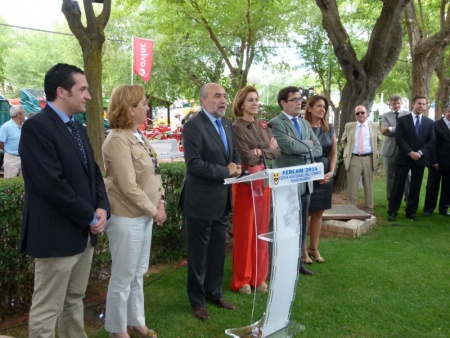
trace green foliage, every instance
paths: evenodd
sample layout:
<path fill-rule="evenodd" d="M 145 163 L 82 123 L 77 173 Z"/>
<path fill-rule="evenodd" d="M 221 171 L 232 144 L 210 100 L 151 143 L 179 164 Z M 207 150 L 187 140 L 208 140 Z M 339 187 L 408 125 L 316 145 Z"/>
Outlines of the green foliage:
<path fill-rule="evenodd" d="M 165 163 L 161 163 L 161 173 L 163 180 L 163 184 L 165 188 L 167 221 L 160 227 L 154 224 L 153 228 L 152 243 L 152 254 L 151 263 L 171 261 L 175 259 L 179 259 L 186 256 L 186 252 L 183 220 L 181 214 L 178 209 L 178 203 L 181 191 L 181 188 L 185 173 L 185 164 L 183 160 L 179 162 Z"/>
<path fill-rule="evenodd" d="M 49 34 L 42 32 L 17 32 L 13 35 L 14 43 L 14 48 L 9 48 L 7 53 L 4 59 L 5 63 L 5 78 L 17 88 L 30 88 L 43 89 L 44 74 L 56 63 L 61 62 L 78 65 L 82 67 L 81 50 L 76 39 L 70 36 Z M 58 46 L 57 53 L 54 48 L 49 48 L 49 46 Z M 64 45 L 64 48 L 59 47 Z"/>
<path fill-rule="evenodd" d="M 13 309 L 15 304 L 27 300 L 27 296 L 32 291 L 33 283 L 33 263 L 32 259 L 23 255 L 19 254 L 19 246 L 23 204 L 23 180 L 20 178 L 12 178 L 10 179 L 0 179 L 0 296 L 0 319 L 2 309 Z"/>

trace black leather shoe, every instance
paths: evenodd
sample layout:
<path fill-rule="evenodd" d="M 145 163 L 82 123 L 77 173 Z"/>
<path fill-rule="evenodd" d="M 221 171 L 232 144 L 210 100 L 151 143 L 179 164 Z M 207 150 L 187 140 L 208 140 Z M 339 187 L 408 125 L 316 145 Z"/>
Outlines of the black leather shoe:
<path fill-rule="evenodd" d="M 195 307 L 197 308 L 193 308 L 193 313 L 195 317 L 199 319 L 204 321 L 211 320 L 210 314 L 206 308 L 207 307 Z"/>
<path fill-rule="evenodd" d="M 406 214 L 406 218 L 410 219 L 414 221 L 419 221 L 419 220 L 415 214 Z"/>
<path fill-rule="evenodd" d="M 390 222 L 394 222 L 396 219 L 396 214 L 389 214 L 389 217 L 388 218 Z"/>
<path fill-rule="evenodd" d="M 424 211 L 424 216 L 428 217 L 432 215 L 432 212 L 428 211 Z"/>
<path fill-rule="evenodd" d="M 211 301 L 212 303 L 217 306 L 217 307 L 226 309 L 231 310 L 235 310 L 237 307 L 223 298 L 218 299 L 212 300 Z"/>
<path fill-rule="evenodd" d="M 305 268 L 304 266 L 301 266 L 299 270 L 299 273 L 305 275 L 309 276 L 313 276 L 314 274 L 314 272 Z"/>

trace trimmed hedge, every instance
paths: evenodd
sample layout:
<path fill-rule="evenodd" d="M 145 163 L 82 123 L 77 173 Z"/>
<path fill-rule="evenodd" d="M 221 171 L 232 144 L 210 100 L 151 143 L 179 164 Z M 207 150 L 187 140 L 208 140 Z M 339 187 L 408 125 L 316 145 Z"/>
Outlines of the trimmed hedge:
<path fill-rule="evenodd" d="M 23 203 L 23 181 L 21 177 L 13 179 L 0 179 L 0 319 L 4 313 L 11 314 L 19 304 L 30 304 L 33 289 L 34 267 L 34 258 L 19 253 Z M 154 226 L 153 230 L 151 263 L 165 262 L 185 257 L 186 253 L 184 229 L 181 215 L 176 211 L 185 169 L 184 161 L 179 162 L 161 163 L 161 171 L 164 185 L 166 189 L 166 197 L 167 201 L 166 210 L 168 218 L 162 227 Z M 111 262 L 108 245 L 107 235 L 99 236 L 99 242 L 95 249 L 93 262 L 91 270 L 91 281 L 101 278 L 109 273 Z"/>

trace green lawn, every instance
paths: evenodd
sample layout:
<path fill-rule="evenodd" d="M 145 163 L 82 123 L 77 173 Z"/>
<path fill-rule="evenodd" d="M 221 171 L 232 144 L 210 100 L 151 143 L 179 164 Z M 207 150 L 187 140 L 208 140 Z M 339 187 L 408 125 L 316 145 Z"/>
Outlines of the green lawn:
<path fill-rule="evenodd" d="M 297 296 L 292 309 L 292 320 L 305 326 L 306 330 L 296 337 L 450 337 L 450 274 L 449 270 L 450 246 L 450 219 L 435 213 L 430 217 L 424 218 L 421 205 L 417 214 L 421 222 L 414 222 L 405 218 L 402 205 L 398 218 L 399 226 L 392 226 L 386 220 L 385 179 L 379 177 L 375 183 L 375 198 L 378 223 L 367 235 L 354 239 L 321 239 L 320 251 L 327 263 L 321 264 L 314 263 L 311 268 L 316 273 L 314 277 L 301 276 L 297 285 Z M 253 319 L 252 314 L 253 297 L 232 293 L 228 287 L 231 277 L 231 253 L 227 257 L 224 285 L 225 297 L 239 307 L 233 312 L 209 306 L 212 318 L 211 322 L 201 322 L 191 315 L 186 292 L 186 267 L 169 268 L 147 277 L 145 290 L 148 325 L 156 329 L 160 338 L 191 337 L 225 337 L 224 330 L 231 327 L 241 327 L 259 319 L 265 308 L 266 297 L 258 296 Z M 101 328 L 98 332 L 90 332 L 91 337 L 107 338 L 108 334 Z M 423 204 L 425 190 L 423 186 L 421 200 Z"/>

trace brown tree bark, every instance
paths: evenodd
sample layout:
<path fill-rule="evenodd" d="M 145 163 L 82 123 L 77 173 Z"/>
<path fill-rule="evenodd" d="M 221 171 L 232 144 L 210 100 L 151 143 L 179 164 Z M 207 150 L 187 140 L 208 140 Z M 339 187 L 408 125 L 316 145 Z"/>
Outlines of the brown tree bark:
<path fill-rule="evenodd" d="M 341 66 L 347 81 L 341 93 L 340 106 L 341 112 L 339 121 L 335 124 L 340 139 L 346 123 L 354 120 L 354 108 L 358 105 L 364 105 L 369 111 L 372 106 L 376 92 L 397 61 L 401 50 L 402 35 L 401 14 L 405 6 L 411 0 L 382 0 L 383 6 L 379 17 L 372 32 L 365 56 L 359 61 L 348 35 L 340 19 L 336 0 L 316 0 L 316 4 L 320 8 L 322 15 L 322 24 L 333 46 L 334 52 Z M 334 188 L 335 192 L 340 192 L 344 190 L 346 177 L 344 168 L 339 167 Z M 342 164 L 342 157 L 338 162 Z"/>
<path fill-rule="evenodd" d="M 88 82 L 91 99 L 88 103 L 86 117 L 88 134 L 93 148 L 96 161 L 102 170 L 103 168 L 103 161 L 101 151 L 101 147 L 104 141 L 105 134 L 103 120 L 102 85 L 102 50 L 105 39 L 104 29 L 109 19 L 111 10 L 111 0 L 104 0 L 103 5 L 103 9 L 99 15 L 95 17 L 92 0 L 83 0 L 86 19 L 86 26 L 82 23 L 81 14 L 73 4 L 72 0 L 63 0 L 62 11 L 66 18 L 70 29 L 79 42 L 82 50 L 85 74 Z"/>
<path fill-rule="evenodd" d="M 369 110 L 372 106 L 376 92 L 397 61 L 400 53 L 402 36 L 401 14 L 405 6 L 410 0 L 383 0 L 383 5 L 381 13 L 375 25 L 370 38 L 366 54 L 362 59 L 358 60 L 356 54 L 349 37 L 340 19 L 336 0 L 316 0 L 316 4 L 320 8 L 322 15 L 322 23 L 334 48 L 334 52 L 341 66 L 347 81 L 341 93 L 341 115 L 338 128 L 339 132 L 339 140 L 346 123 L 354 120 L 353 111 L 357 105 L 364 105 Z"/>
<path fill-rule="evenodd" d="M 435 103 L 436 101 L 435 114 L 435 120 L 439 120 L 442 116 L 441 114 L 444 110 L 445 105 L 450 102 L 450 55 L 446 55 L 444 54 L 441 59 L 441 61 L 438 66 L 436 70 L 436 74 L 438 78 L 438 90 L 437 88 Z"/>
<path fill-rule="evenodd" d="M 412 62 L 412 97 L 419 95 L 429 98 L 430 90 L 430 83 L 433 73 L 437 68 L 442 56 L 450 42 L 450 4 L 445 11 L 445 7 L 448 2 L 447 0 L 441 0 L 440 23 L 440 30 L 435 34 L 430 36 L 421 30 L 417 20 L 416 9 L 413 2 L 409 3 L 405 8 L 406 23 L 409 39 Z"/>

